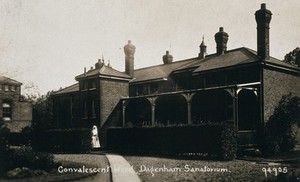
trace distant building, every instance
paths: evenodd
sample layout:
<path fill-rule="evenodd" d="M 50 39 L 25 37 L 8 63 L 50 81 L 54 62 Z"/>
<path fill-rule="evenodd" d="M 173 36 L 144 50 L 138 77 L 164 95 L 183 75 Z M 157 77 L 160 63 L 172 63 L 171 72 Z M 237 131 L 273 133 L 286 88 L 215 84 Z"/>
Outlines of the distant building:
<path fill-rule="evenodd" d="M 215 35 L 216 47 L 216 53 L 208 55 L 206 51 L 206 46 L 203 39 L 200 45 L 200 53 L 195 57 L 174 62 L 169 50 L 162 58 L 163 64 L 134 70 L 134 59 L 135 47 L 130 40 L 124 48 L 126 72 L 121 72 L 114 69 L 109 65 L 105 65 L 103 60 L 99 60 L 93 68 L 74 78 L 79 82 L 53 94 L 54 108 L 54 118 L 58 128 L 84 127 L 90 128 L 94 125 L 98 126 L 103 133 L 109 126 L 120 126 L 124 127 L 141 126 L 171 125 L 184 124 L 188 125 L 209 122 L 230 122 L 234 124 L 240 135 L 240 144 L 246 144 L 253 143 L 255 131 L 266 123 L 283 95 L 291 93 L 295 96 L 300 96 L 300 68 L 288 64 L 269 55 L 269 24 L 271 20 L 272 13 L 266 9 L 266 5 L 262 4 L 260 9 L 255 13 L 257 25 L 257 51 L 243 47 L 227 51 L 227 43 L 229 36 L 222 26 Z"/>
<path fill-rule="evenodd" d="M 10 78 L 4 76 L 0 76 L 0 116 L 6 125 L 10 130 L 12 132 L 19 132 L 24 128 L 27 126 L 31 126 L 32 116 L 32 107 L 30 103 L 23 101 L 20 99 L 21 93 L 21 87 L 22 83 L 19 82 Z"/>

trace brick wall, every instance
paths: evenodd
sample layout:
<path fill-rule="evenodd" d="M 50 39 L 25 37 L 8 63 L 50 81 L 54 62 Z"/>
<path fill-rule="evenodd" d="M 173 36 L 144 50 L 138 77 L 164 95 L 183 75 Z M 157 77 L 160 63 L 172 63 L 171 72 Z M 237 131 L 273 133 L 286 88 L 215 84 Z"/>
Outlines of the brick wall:
<path fill-rule="evenodd" d="M 108 117 L 116 106 L 119 101 L 122 97 L 127 97 L 129 94 L 129 89 L 128 87 L 129 85 L 127 81 L 114 80 L 108 79 L 101 79 L 100 82 L 100 126 L 102 126 L 107 119 Z"/>
<path fill-rule="evenodd" d="M 25 102 L 20 102 L 19 100 L 20 96 L 18 92 L 2 92 L 0 95 L 0 118 L 2 118 L 3 114 L 3 110 L 2 105 L 5 101 L 12 105 L 11 106 L 12 115 L 11 117 L 11 121 L 5 121 L 5 125 L 9 128 L 11 132 L 21 132 L 22 129 L 27 126 L 31 126 L 32 120 L 32 107 L 31 103 Z"/>
<path fill-rule="evenodd" d="M 274 110 L 278 105 L 279 100 L 283 97 L 282 96 L 287 94 L 292 93 L 293 96 L 299 96 L 300 98 L 300 74 L 297 75 L 270 69 L 266 68 L 265 68 L 263 73 L 264 77 L 264 119 L 266 123 L 272 114 Z"/>

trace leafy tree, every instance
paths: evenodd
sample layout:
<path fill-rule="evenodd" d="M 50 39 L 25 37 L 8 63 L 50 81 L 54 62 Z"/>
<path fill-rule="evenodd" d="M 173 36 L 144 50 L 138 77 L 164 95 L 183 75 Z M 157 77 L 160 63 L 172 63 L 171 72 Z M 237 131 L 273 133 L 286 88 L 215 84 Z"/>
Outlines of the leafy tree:
<path fill-rule="evenodd" d="M 49 91 L 46 95 L 38 96 L 38 97 L 34 95 L 27 95 L 24 99 L 32 103 L 33 111 L 33 117 L 32 126 L 34 130 L 43 130 L 48 129 L 53 127 L 53 104 L 51 96 L 53 92 L 54 91 Z"/>
<path fill-rule="evenodd" d="M 295 66 L 299 66 L 300 62 L 300 48 L 298 47 L 296 48 L 292 51 L 285 55 L 284 62 L 286 62 L 290 64 Z"/>

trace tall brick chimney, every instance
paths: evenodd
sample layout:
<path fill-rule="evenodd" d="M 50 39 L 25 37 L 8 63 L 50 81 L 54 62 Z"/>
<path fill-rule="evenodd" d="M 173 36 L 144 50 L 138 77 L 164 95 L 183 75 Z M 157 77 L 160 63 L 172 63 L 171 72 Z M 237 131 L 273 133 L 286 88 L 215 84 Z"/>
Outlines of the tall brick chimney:
<path fill-rule="evenodd" d="M 227 49 L 227 44 L 229 35 L 225 32 L 224 33 L 224 28 L 222 27 L 220 27 L 219 30 L 220 31 L 215 34 L 215 39 L 217 46 L 217 54 L 220 55 L 225 53 Z"/>
<path fill-rule="evenodd" d="M 134 77 L 134 55 L 136 48 L 131 42 L 131 40 L 128 40 L 128 44 L 124 46 L 125 60 L 125 72 L 132 77 Z"/>
<path fill-rule="evenodd" d="M 261 9 L 257 10 L 255 14 L 255 18 L 257 23 L 257 53 L 258 57 L 262 60 L 268 60 L 270 57 L 269 45 L 270 47 L 269 38 L 269 31 L 270 27 L 269 25 L 271 20 L 272 12 L 266 9 L 266 4 L 264 3 L 262 4 L 261 5 Z"/>

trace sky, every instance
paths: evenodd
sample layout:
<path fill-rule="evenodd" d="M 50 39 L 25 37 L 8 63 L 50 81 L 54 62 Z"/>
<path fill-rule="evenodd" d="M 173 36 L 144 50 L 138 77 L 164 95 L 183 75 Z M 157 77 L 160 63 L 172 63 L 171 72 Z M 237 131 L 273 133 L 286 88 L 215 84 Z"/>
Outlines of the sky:
<path fill-rule="evenodd" d="M 251 0 L 155 0 L 30 0 L 0 0 L 0 74 L 22 82 L 22 94 L 44 94 L 52 90 L 57 90 L 76 83 L 75 76 L 82 74 L 85 66 L 89 70 L 97 61 L 103 57 L 106 63 L 110 62 L 111 67 L 120 71 L 125 71 L 125 57 L 123 48 L 129 39 L 136 46 L 135 61 L 135 69 L 154 65 L 162 64 L 162 57 L 168 49 L 175 61 L 198 56 L 199 46 L 204 35 L 207 51 L 210 54 L 217 52 L 214 36 L 220 27 L 224 27 L 224 31 L 230 35 L 227 45 L 228 50 L 245 46 L 256 51 L 256 24 L 254 14 L 260 7 L 260 3 L 266 3 L 267 8 L 273 13 L 270 25 L 270 55 L 282 60 L 284 55 L 300 45 L 300 0 L 267 0 L 263 1 Z"/>

